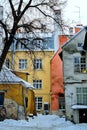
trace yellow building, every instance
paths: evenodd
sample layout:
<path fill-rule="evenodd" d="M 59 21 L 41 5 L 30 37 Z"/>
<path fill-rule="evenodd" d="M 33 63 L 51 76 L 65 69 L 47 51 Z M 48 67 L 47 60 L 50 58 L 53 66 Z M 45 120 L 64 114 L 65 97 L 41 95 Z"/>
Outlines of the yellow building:
<path fill-rule="evenodd" d="M 16 70 L 14 71 L 19 71 L 24 73 L 26 72 L 30 74 L 28 75 L 27 76 L 27 81 L 31 83 L 35 88 L 34 90 L 35 94 L 36 108 L 37 112 L 42 113 L 49 113 L 50 111 L 50 107 L 51 101 L 50 96 L 51 98 L 50 93 L 50 61 L 52 57 L 54 54 L 54 50 L 52 49 L 46 49 L 43 51 L 39 50 L 41 49 L 35 50 L 32 52 L 30 52 L 30 51 L 23 48 L 18 48 L 17 45 L 14 52 L 10 50 L 8 53 L 6 60 L 6 62 L 5 62 L 7 67 L 10 68 L 8 67 L 13 67 L 12 69 Z M 53 43 L 53 38 L 52 36 L 50 42 L 51 46 L 54 46 L 52 45 Z"/>
<path fill-rule="evenodd" d="M 31 115 L 36 115 L 35 100 L 34 98 L 35 96 L 33 89 L 33 86 L 31 84 L 20 78 L 11 72 L 7 67 L 3 66 L 3 67 L 0 73 L 0 111 L 1 109 L 1 108 L 5 107 L 6 111 L 7 115 L 6 113 L 6 118 L 20 119 L 25 118 L 30 115 L 33 114 Z"/>

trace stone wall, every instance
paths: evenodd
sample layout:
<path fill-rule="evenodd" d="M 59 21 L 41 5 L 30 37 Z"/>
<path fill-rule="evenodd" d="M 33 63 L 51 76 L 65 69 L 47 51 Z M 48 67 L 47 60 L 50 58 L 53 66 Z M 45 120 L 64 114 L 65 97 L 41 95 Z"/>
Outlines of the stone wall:
<path fill-rule="evenodd" d="M 6 111 L 7 115 L 6 118 L 13 119 L 17 119 L 15 120 L 20 119 L 24 119 L 25 117 L 24 111 L 24 107 L 19 105 L 14 101 L 11 99 L 5 99 L 4 104 L 5 109 L 6 107 Z"/>

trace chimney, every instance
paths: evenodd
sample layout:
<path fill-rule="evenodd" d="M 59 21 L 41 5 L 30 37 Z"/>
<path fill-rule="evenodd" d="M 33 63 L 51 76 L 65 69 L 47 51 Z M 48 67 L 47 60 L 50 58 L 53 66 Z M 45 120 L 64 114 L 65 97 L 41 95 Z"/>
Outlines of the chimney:
<path fill-rule="evenodd" d="M 73 35 L 74 34 L 74 30 L 73 27 L 69 27 L 69 35 Z"/>
<path fill-rule="evenodd" d="M 82 28 L 84 26 L 81 24 L 77 24 L 75 28 L 75 33 L 79 32 Z"/>
<path fill-rule="evenodd" d="M 61 25 L 62 21 L 61 23 L 62 19 L 61 21 L 61 10 L 59 9 L 57 10 L 55 10 L 55 12 L 54 17 L 56 21 L 54 23 L 54 45 L 55 53 L 59 48 L 59 35 L 62 34 L 62 30 Z"/>
<path fill-rule="evenodd" d="M 61 20 L 61 10 L 59 9 L 59 10 L 55 10 L 55 16 L 54 17 L 57 22 L 55 22 L 55 25 L 60 29 L 61 28 L 62 20 Z M 58 23 L 57 23 L 58 22 Z"/>

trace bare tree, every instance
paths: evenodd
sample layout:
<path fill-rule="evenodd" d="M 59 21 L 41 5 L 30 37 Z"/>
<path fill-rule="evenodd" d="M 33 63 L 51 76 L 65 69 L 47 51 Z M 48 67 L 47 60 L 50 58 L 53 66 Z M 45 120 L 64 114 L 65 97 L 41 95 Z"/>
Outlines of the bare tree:
<path fill-rule="evenodd" d="M 49 20 L 53 20 L 55 21 L 61 26 L 60 20 L 55 19 L 52 14 L 56 12 L 54 11 L 58 8 L 62 8 L 65 2 L 64 0 L 63 2 L 60 0 L 28 0 L 6 0 L 3 2 L 0 0 L 1 5 L 2 4 L 4 12 L 4 16 L 3 20 L 0 20 L 0 24 L 4 31 L 4 45 L 0 58 L 0 71 L 5 60 L 7 54 L 10 47 L 13 42 L 14 39 L 18 40 L 20 40 L 15 37 L 16 32 L 21 29 L 23 31 L 27 33 L 31 32 L 35 33 L 35 31 L 41 30 L 46 30 L 47 28 L 46 20 L 45 19 L 43 23 L 43 20 L 41 18 L 37 18 L 36 16 L 38 12 L 39 13 L 46 18 L 49 18 Z M 49 12 L 47 11 L 50 10 Z M 23 44 L 25 44 L 24 42 Z"/>

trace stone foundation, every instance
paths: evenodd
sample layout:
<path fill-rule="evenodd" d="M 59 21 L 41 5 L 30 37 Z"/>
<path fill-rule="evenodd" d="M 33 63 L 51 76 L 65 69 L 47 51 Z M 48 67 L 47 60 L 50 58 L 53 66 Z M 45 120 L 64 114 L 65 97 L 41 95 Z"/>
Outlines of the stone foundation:
<path fill-rule="evenodd" d="M 24 119 L 25 118 L 24 107 L 19 105 L 14 101 L 11 99 L 5 99 L 4 104 L 5 109 L 6 107 L 6 114 L 7 112 L 6 118 L 18 120 L 16 119 Z"/>

